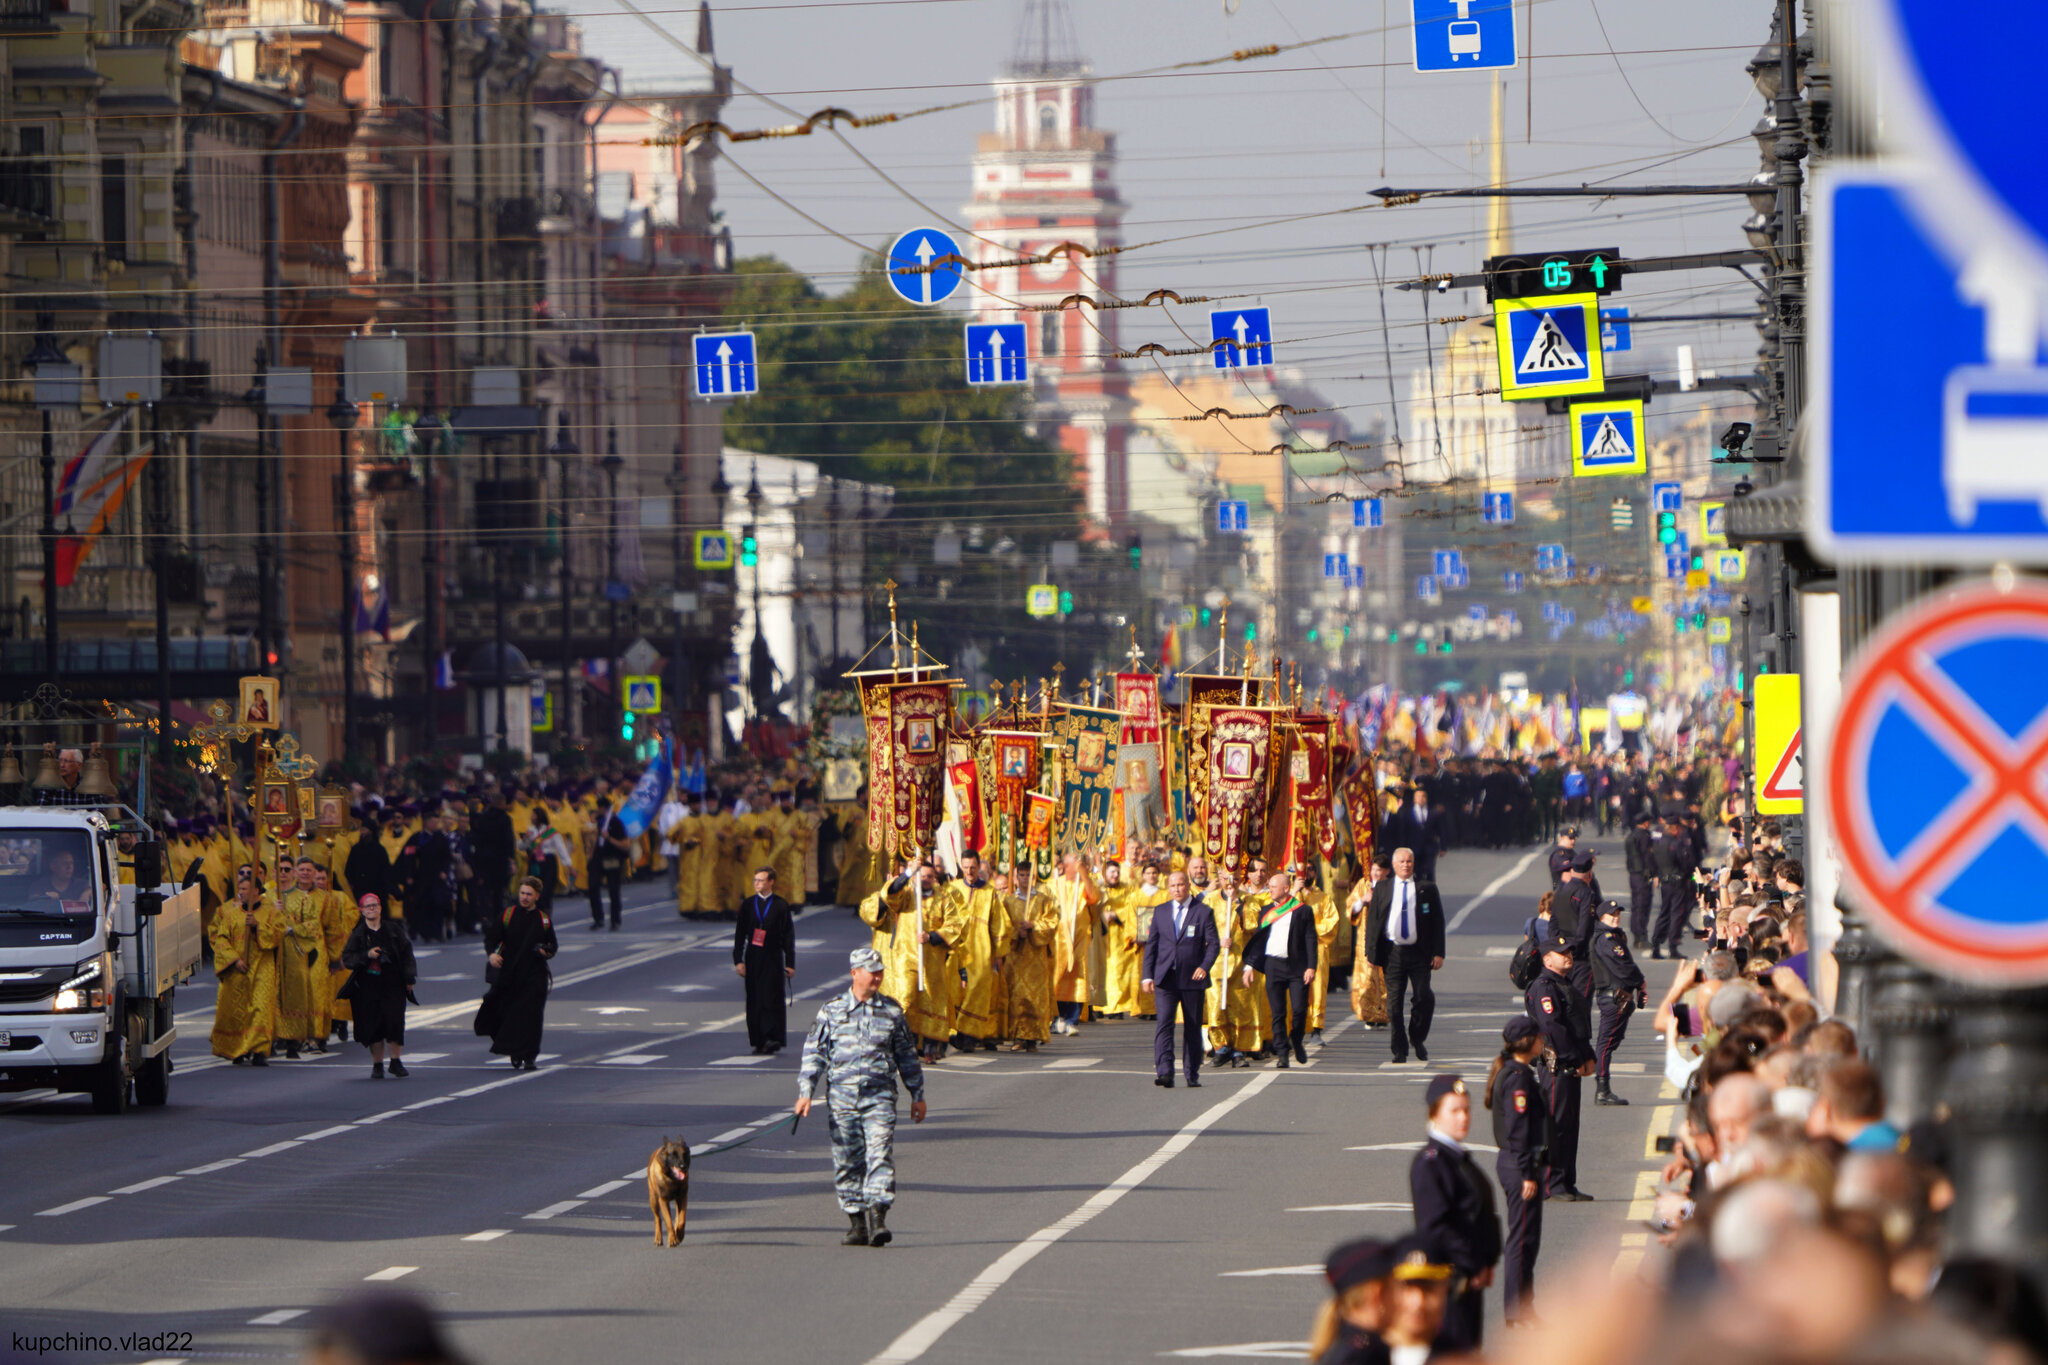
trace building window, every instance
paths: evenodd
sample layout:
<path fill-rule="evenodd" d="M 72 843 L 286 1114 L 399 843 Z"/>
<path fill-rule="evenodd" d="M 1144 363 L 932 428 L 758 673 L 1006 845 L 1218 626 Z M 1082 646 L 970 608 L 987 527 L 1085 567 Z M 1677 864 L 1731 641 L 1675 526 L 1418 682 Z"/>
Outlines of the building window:
<path fill-rule="evenodd" d="M 126 157 L 102 157 L 101 168 L 102 239 L 105 258 L 109 261 L 128 262 L 130 246 L 128 172 Z"/>
<path fill-rule="evenodd" d="M 380 186 L 376 189 L 378 233 L 376 267 L 380 275 L 388 276 L 396 267 L 398 254 L 397 197 L 395 190 L 389 186 Z"/>
<path fill-rule="evenodd" d="M 1040 314 L 1040 357 L 1058 357 L 1061 353 L 1061 328 L 1062 314 L 1057 312 Z"/>
<path fill-rule="evenodd" d="M 389 20 L 378 24 L 378 87 L 377 94 L 379 103 L 389 103 L 395 93 L 394 88 L 395 82 L 397 25 Z"/>
<path fill-rule="evenodd" d="M 1058 110 L 1055 105 L 1048 103 L 1040 106 L 1038 113 L 1038 128 L 1041 141 L 1049 142 L 1055 139 L 1058 129 Z"/>

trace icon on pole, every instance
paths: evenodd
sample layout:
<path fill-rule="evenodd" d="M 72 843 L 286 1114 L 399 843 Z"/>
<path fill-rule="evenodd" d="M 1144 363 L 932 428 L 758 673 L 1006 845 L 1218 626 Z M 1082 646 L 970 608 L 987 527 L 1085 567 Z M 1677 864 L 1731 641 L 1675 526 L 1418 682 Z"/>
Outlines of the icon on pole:
<path fill-rule="evenodd" d="M 1514 494 L 1508 490 L 1483 493 L 1482 506 L 1483 519 L 1486 524 L 1505 525 L 1512 524 L 1515 519 Z"/>
<path fill-rule="evenodd" d="M 1630 310 L 1626 307 L 1602 308 L 1599 314 L 1601 322 L 1601 342 L 1603 351 L 1613 353 L 1632 350 L 1632 327 L 1630 319 Z"/>

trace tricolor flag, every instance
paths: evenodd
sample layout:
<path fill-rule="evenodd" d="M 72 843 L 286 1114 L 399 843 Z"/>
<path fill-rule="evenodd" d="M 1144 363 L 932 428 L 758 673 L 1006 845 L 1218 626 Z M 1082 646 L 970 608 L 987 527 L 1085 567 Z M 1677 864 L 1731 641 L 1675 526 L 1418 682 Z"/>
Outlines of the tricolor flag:
<path fill-rule="evenodd" d="M 130 458 L 118 453 L 119 437 L 131 411 L 125 408 L 112 424 L 63 467 L 54 492 L 51 513 L 60 530 L 56 560 L 56 583 L 60 588 L 74 584 L 78 567 L 89 555 L 98 537 L 107 529 L 153 453 L 148 448 Z"/>

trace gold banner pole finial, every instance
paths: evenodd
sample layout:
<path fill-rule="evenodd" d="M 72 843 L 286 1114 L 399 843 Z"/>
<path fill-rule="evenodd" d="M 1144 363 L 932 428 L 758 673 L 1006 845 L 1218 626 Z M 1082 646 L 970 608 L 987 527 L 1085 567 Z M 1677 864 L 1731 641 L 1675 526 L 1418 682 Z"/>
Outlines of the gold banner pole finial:
<path fill-rule="evenodd" d="M 1129 625 L 1131 643 L 1128 655 L 1133 671 L 1137 671 L 1141 661 L 1142 653 L 1138 644 L 1138 629 L 1134 623 Z"/>
<path fill-rule="evenodd" d="M 883 585 L 888 595 L 888 606 L 890 621 L 891 669 L 900 668 L 900 640 L 895 592 L 898 585 L 893 579 L 887 579 Z"/>
<path fill-rule="evenodd" d="M 1064 670 L 1064 662 L 1056 662 L 1052 670 L 1052 690 L 1051 695 L 1054 700 L 1059 700 L 1063 695 L 1062 677 Z"/>

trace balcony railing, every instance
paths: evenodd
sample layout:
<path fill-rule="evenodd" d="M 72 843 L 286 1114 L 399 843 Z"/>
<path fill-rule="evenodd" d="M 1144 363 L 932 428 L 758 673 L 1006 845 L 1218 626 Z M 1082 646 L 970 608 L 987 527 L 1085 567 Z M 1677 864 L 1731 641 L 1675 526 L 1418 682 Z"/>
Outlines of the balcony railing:
<path fill-rule="evenodd" d="M 48 221 L 54 220 L 54 181 L 50 163 L 42 158 L 9 157 L 0 159 L 0 208 L 26 217 Z M 0 5 L 8 4 L 11 0 L 0 0 Z M 4 23 L 0 23 L 0 31 L 5 31 Z"/>
<path fill-rule="evenodd" d="M 48 34 L 57 31 L 52 20 L 53 7 L 52 0 L 0 0 L 0 34 L 16 36 L 27 34 Z"/>

